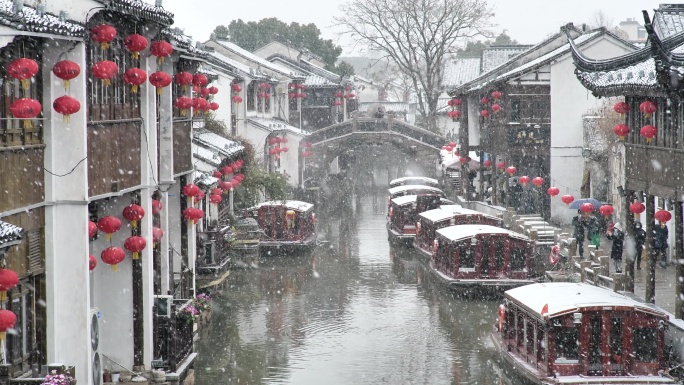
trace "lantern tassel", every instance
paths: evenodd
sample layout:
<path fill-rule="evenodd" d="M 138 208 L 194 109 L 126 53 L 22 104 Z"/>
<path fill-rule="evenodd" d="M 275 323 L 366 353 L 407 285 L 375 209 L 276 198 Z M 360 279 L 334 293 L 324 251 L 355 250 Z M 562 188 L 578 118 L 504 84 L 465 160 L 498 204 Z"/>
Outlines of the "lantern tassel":
<path fill-rule="evenodd" d="M 118 270 L 118 266 L 117 264 L 113 264 L 112 266 L 111 264 L 111 268 L 113 272 L 117 272 Z"/>
<path fill-rule="evenodd" d="M 102 79 L 102 85 L 105 87 L 107 87 L 111 85 L 111 80 L 109 79 Z"/>
<path fill-rule="evenodd" d="M 69 123 L 70 121 L 70 116 L 69 114 L 65 114 L 63 117 L 63 121 L 66 123 Z"/>
<path fill-rule="evenodd" d="M 139 52 L 135 51 L 136 52 L 132 52 L 132 59 L 136 60 L 139 59 Z"/>
<path fill-rule="evenodd" d="M 68 90 L 70 85 L 70 80 L 64 80 L 64 86 L 65 90 Z"/>
<path fill-rule="evenodd" d="M 7 300 L 7 293 L 6 291 L 2 291 L 1 293 L 0 291 L 0 302 L 3 302 Z"/>
<path fill-rule="evenodd" d="M 646 138 L 646 143 L 649 144 L 650 144 L 652 139 L 650 138 Z"/>
<path fill-rule="evenodd" d="M 0 343 L 3 343 L 5 340 L 6 333 L 7 332 L 3 331 L 1 332 L 0 333 Z"/>
<path fill-rule="evenodd" d="M 131 224 L 132 228 L 135 228 L 133 229 L 137 228 L 137 222 L 138 221 L 134 220 L 130 222 L 132 223 Z"/>
<path fill-rule="evenodd" d="M 133 252 L 133 260 L 138 260 L 139 258 L 139 253 L 137 252 Z"/>
<path fill-rule="evenodd" d="M 623 136 L 619 136 L 619 140 L 622 141 L 624 141 L 625 137 Z"/>
<path fill-rule="evenodd" d="M 164 57 L 160 56 L 157 61 L 158 61 L 158 65 L 162 65 L 164 62 Z"/>
<path fill-rule="evenodd" d="M 135 94 L 137 94 L 138 90 L 138 86 L 137 84 L 133 84 L 131 87 L 131 92 Z"/>
<path fill-rule="evenodd" d="M 33 128 L 33 125 L 31 120 L 27 119 L 26 118 L 23 122 L 23 128 L 25 129 L 29 129 Z"/>
<path fill-rule="evenodd" d="M 163 88 L 159 87 L 157 87 L 156 90 L 157 95 L 161 95 L 163 91 Z"/>
<path fill-rule="evenodd" d="M 181 88 L 182 93 L 185 93 L 187 91 L 187 87 L 186 85 L 182 85 Z"/>
<path fill-rule="evenodd" d="M 181 109 L 181 116 L 185 117 L 186 115 L 187 117 L 187 109 Z"/>
<path fill-rule="evenodd" d="M 23 89 L 25 90 L 29 89 L 30 83 L 30 79 L 21 79 L 21 84 Z"/>
<path fill-rule="evenodd" d="M 106 233 L 106 240 L 110 242 L 111 242 L 112 236 L 112 234 L 110 233 Z"/>
<path fill-rule="evenodd" d="M 189 196 L 187 199 L 189 200 L 187 201 L 189 206 L 194 206 L 194 201 L 192 196 Z"/>
<path fill-rule="evenodd" d="M 107 50 L 109 47 L 109 43 L 105 42 L 104 42 L 100 44 L 102 50 Z"/>

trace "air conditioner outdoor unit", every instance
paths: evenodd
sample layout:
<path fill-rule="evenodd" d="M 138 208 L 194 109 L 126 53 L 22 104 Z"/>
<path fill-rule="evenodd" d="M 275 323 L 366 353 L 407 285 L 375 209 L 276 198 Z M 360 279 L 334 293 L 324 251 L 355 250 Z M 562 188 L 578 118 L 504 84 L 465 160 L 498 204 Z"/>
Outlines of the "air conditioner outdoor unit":
<path fill-rule="evenodd" d="M 100 337 L 99 330 L 99 323 L 100 313 L 98 308 L 91 308 L 90 311 L 89 321 L 90 337 L 90 357 L 92 365 L 91 371 L 92 375 L 92 383 L 95 385 L 102 385 L 102 364 L 99 352 L 99 341 Z"/>
<path fill-rule="evenodd" d="M 209 242 L 205 242 L 204 245 L 204 249 L 205 263 L 208 264 L 215 264 L 216 262 L 216 258 L 215 256 L 216 252 L 215 247 L 215 243 L 216 242 L 213 241 Z"/>
<path fill-rule="evenodd" d="M 171 316 L 173 296 L 169 295 L 154 295 L 154 304 L 156 307 L 156 315 L 159 317 L 163 317 L 170 318 Z"/>

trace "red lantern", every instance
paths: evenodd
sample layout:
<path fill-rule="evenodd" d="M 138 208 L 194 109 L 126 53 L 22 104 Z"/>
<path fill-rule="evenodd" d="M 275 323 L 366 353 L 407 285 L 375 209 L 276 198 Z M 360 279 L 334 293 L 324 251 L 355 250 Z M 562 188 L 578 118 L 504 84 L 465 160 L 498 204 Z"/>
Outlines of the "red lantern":
<path fill-rule="evenodd" d="M 215 102 L 211 102 L 209 105 L 210 110 L 215 111 L 219 109 L 219 104 Z"/>
<path fill-rule="evenodd" d="M 223 190 L 219 188 L 215 188 L 211 190 L 210 195 L 221 195 L 223 192 Z"/>
<path fill-rule="evenodd" d="M 204 87 L 207 83 L 208 85 L 208 78 L 203 74 L 194 74 L 192 84 L 195 86 L 200 87 Z"/>
<path fill-rule="evenodd" d="M 0 341 L 4 341 L 5 337 L 5 332 L 10 329 L 14 328 L 17 318 L 14 312 L 9 310 L 1 309 L 0 312 Z"/>
<path fill-rule="evenodd" d="M 189 205 L 193 205 L 193 198 L 198 195 L 201 191 L 199 187 L 194 184 L 188 184 L 183 187 L 182 192 L 188 199 L 188 203 Z"/>
<path fill-rule="evenodd" d="M 97 225 L 98 229 L 106 233 L 106 239 L 111 242 L 111 234 L 115 233 L 120 229 L 122 224 L 120 220 L 113 216 L 106 216 L 99 219 Z"/>
<path fill-rule="evenodd" d="M 53 109 L 58 113 L 63 115 L 65 123 L 70 121 L 70 115 L 75 113 L 80 110 L 80 102 L 76 99 L 69 96 L 65 95 L 56 99 L 53 103 Z"/>
<path fill-rule="evenodd" d="M 645 138 L 646 138 L 646 143 L 650 143 L 652 139 L 656 136 L 657 132 L 657 128 L 651 125 L 647 125 L 642 127 L 640 131 L 640 135 Z"/>
<path fill-rule="evenodd" d="M 554 186 L 547 188 L 547 193 L 552 197 L 554 197 L 558 195 L 560 191 L 561 190 L 557 187 L 552 187 Z"/>
<path fill-rule="evenodd" d="M 197 196 L 193 197 L 195 198 L 195 203 L 201 202 L 205 197 L 205 193 L 204 192 L 200 190 L 200 191 Z"/>
<path fill-rule="evenodd" d="M 132 204 L 126 207 L 125 207 L 122 213 L 123 217 L 131 222 L 131 227 L 136 228 L 137 226 L 137 222 L 144 218 L 145 214 L 144 209 L 140 206 L 136 204 Z"/>
<path fill-rule="evenodd" d="M 234 83 L 231 87 L 232 91 L 236 93 L 238 93 L 242 91 L 242 89 L 239 83 Z"/>
<path fill-rule="evenodd" d="M 152 211 L 153 215 L 157 215 L 162 211 L 163 207 L 162 202 L 158 200 L 152 200 Z"/>
<path fill-rule="evenodd" d="M 90 238 L 92 239 L 97 234 L 98 228 L 96 223 L 92 221 L 89 221 L 88 227 L 89 237 Z"/>
<path fill-rule="evenodd" d="M 171 44 L 165 41 L 156 41 L 151 44 L 150 49 L 151 54 L 158 57 L 158 64 L 162 65 L 165 57 L 169 57 L 173 51 Z"/>
<path fill-rule="evenodd" d="M 29 98 L 22 98 L 14 101 L 11 106 L 10 109 L 11 114 L 16 118 L 21 119 L 25 119 L 23 124 L 24 128 L 32 128 L 33 126 L 31 119 L 35 118 L 41 112 L 42 106 L 37 100 Z"/>
<path fill-rule="evenodd" d="M 124 246 L 127 250 L 132 252 L 134 261 L 139 259 L 139 253 L 146 248 L 146 241 L 144 237 L 138 236 L 131 236 L 124 241 Z"/>
<path fill-rule="evenodd" d="M 210 195 L 210 199 L 209 197 L 210 203 L 218 205 L 222 200 L 222 198 L 220 194 L 216 194 L 218 195 Z"/>
<path fill-rule="evenodd" d="M 603 205 L 599 208 L 599 212 L 607 219 L 614 213 L 614 209 L 612 205 Z"/>
<path fill-rule="evenodd" d="M 488 97 L 484 97 L 481 99 L 481 103 L 486 105 L 487 104 L 491 103 L 490 102 L 489 98 Z"/>
<path fill-rule="evenodd" d="M 102 50 L 107 50 L 109 47 L 109 43 L 111 43 L 117 35 L 117 32 L 115 28 L 109 25 L 105 24 L 101 24 L 92 28 L 90 31 L 90 35 L 91 39 L 99 43 Z"/>
<path fill-rule="evenodd" d="M 492 98 L 496 100 L 501 99 L 503 94 L 499 91 L 493 91 L 491 94 Z"/>
<path fill-rule="evenodd" d="M 152 74 L 151 74 L 149 78 L 149 82 L 156 87 L 157 95 L 161 95 L 164 88 L 170 85 L 172 81 L 172 77 L 167 73 L 162 71 L 158 71 Z"/>
<path fill-rule="evenodd" d="M 629 112 L 629 106 L 626 102 L 622 101 L 621 102 L 617 102 L 614 106 L 614 111 L 620 114 L 621 116 Z"/>
<path fill-rule="evenodd" d="M 181 116 L 186 116 L 187 114 L 187 110 L 188 110 L 193 107 L 193 99 L 189 97 L 183 96 L 176 98 L 175 105 L 175 107 L 181 110 Z"/>
<path fill-rule="evenodd" d="M 212 175 L 215 178 L 220 179 L 222 177 L 222 173 L 220 171 L 216 170 L 215 170 Z"/>
<path fill-rule="evenodd" d="M 532 182 L 535 186 L 539 188 L 543 185 L 544 181 L 545 180 L 541 177 L 535 177 L 532 181 Z"/>
<path fill-rule="evenodd" d="M 657 105 L 653 102 L 648 100 L 643 102 L 642 102 L 639 107 L 640 111 L 645 114 L 647 118 L 650 118 L 651 114 L 656 111 L 657 111 Z"/>
<path fill-rule="evenodd" d="M 189 221 L 191 225 L 195 224 L 196 216 L 195 210 L 198 210 L 194 207 L 190 207 L 183 210 L 183 215 L 185 219 Z"/>
<path fill-rule="evenodd" d="M 497 169 L 501 170 L 501 171 L 505 170 L 506 166 L 505 162 L 501 161 L 497 163 Z"/>
<path fill-rule="evenodd" d="M 182 86 L 182 92 L 186 92 L 187 88 L 187 86 L 192 85 L 193 80 L 193 76 L 191 73 L 185 72 L 179 72 L 174 75 L 174 79 L 175 83 L 181 86 Z"/>
<path fill-rule="evenodd" d="M 243 99 L 238 95 L 236 95 L 232 97 L 232 101 L 237 104 L 239 104 L 243 102 Z"/>
<path fill-rule="evenodd" d="M 459 120 L 461 116 L 461 112 L 458 110 L 453 110 L 446 113 L 453 121 L 457 121 Z"/>
<path fill-rule="evenodd" d="M 210 93 L 208 89 L 206 88 L 200 88 L 199 93 L 201 96 L 206 98 Z"/>
<path fill-rule="evenodd" d="M 209 94 L 214 95 L 218 94 L 219 90 L 217 87 L 211 86 L 213 87 L 209 87 L 208 90 Z"/>
<path fill-rule="evenodd" d="M 220 187 L 223 191 L 223 193 L 228 194 L 229 190 L 233 188 L 233 184 L 229 181 L 225 181 L 220 184 Z"/>
<path fill-rule="evenodd" d="M 501 105 L 497 103 L 496 103 L 491 106 L 493 113 L 497 113 L 501 111 Z"/>
<path fill-rule="evenodd" d="M 227 166 L 222 167 L 221 170 L 222 175 L 228 175 L 233 173 L 233 169 L 232 167 L 227 165 Z"/>
<path fill-rule="evenodd" d="M 644 212 L 645 210 L 645 205 L 641 203 L 637 202 L 633 202 L 635 203 L 630 204 L 629 209 L 633 214 L 638 215 Z"/>
<path fill-rule="evenodd" d="M 506 168 L 506 172 L 511 176 L 515 174 L 517 170 L 514 166 L 510 166 Z"/>
<path fill-rule="evenodd" d="M 483 162 L 484 167 L 487 167 L 488 168 L 492 166 L 492 161 L 488 159 Z"/>
<path fill-rule="evenodd" d="M 289 149 L 288 147 L 282 147 L 282 152 L 286 153 L 290 150 Z"/>
<path fill-rule="evenodd" d="M 568 205 L 574 201 L 574 196 L 570 195 L 563 195 L 561 198 L 562 202 Z"/>
<path fill-rule="evenodd" d="M 125 251 L 118 247 L 110 247 L 102 251 L 101 256 L 102 261 L 107 264 L 111 265 L 111 268 L 113 272 L 119 271 L 117 265 L 125 259 Z"/>
<path fill-rule="evenodd" d="M 465 164 L 467 161 L 467 159 L 466 158 L 461 156 L 460 158 L 459 156 L 459 161 L 461 164 Z"/>
<path fill-rule="evenodd" d="M 339 100 L 337 100 L 332 104 L 335 106 L 342 106 L 343 104 L 343 102 Z"/>
<path fill-rule="evenodd" d="M 625 124 L 619 124 L 615 126 L 613 130 L 616 135 L 618 135 L 620 140 L 624 140 L 624 139 L 630 132 L 630 131 L 629 127 Z"/>
<path fill-rule="evenodd" d="M 593 204 L 588 202 L 580 205 L 580 211 L 587 215 L 592 212 L 595 210 L 593 209 L 595 209 Z"/>
<path fill-rule="evenodd" d="M 31 59 L 24 58 L 20 58 L 10 63 L 7 67 L 7 73 L 9 76 L 20 80 L 22 85 L 22 89 L 29 89 L 30 79 L 38 73 L 39 67 L 37 62 Z"/>
<path fill-rule="evenodd" d="M 76 63 L 72 61 L 66 60 L 58 62 L 53 66 L 53 70 L 54 75 L 63 80 L 65 89 L 69 89 L 69 81 L 77 77 L 80 73 L 80 66 Z"/>
<path fill-rule="evenodd" d="M 489 117 L 490 116 L 490 112 L 487 110 L 482 110 L 480 113 L 481 117 L 485 118 L 485 119 Z"/>
<path fill-rule="evenodd" d="M 17 286 L 19 282 L 19 278 L 16 272 L 12 270 L 8 269 L 0 269 L 0 292 L 4 292 L 2 294 L 3 300 L 6 299 L 6 292 L 12 289 Z"/>
<path fill-rule="evenodd" d="M 519 178 L 519 182 L 524 186 L 530 181 L 530 177 L 528 176 L 522 176 Z"/>
<path fill-rule="evenodd" d="M 144 70 L 137 68 L 129 68 L 123 75 L 123 79 L 125 83 L 131 85 L 131 93 L 138 93 L 138 87 L 144 83 L 147 79 L 147 74 Z"/>
<path fill-rule="evenodd" d="M 111 80 L 118 72 L 118 67 L 116 63 L 112 61 L 104 60 L 96 63 L 92 66 L 92 70 L 93 74 L 96 78 L 101 79 L 103 86 L 107 86 L 111 85 Z"/>
<path fill-rule="evenodd" d="M 91 255 L 89 255 L 89 270 L 91 271 L 95 269 L 97 265 L 97 260 L 95 256 Z"/>
<path fill-rule="evenodd" d="M 208 109 L 209 104 L 206 99 L 197 97 L 198 98 L 193 98 L 193 108 L 195 111 L 195 115 L 199 115 L 203 111 L 209 110 Z"/>
<path fill-rule="evenodd" d="M 462 100 L 457 98 L 458 99 L 453 99 L 453 106 L 454 106 L 458 107 L 462 105 Z"/>
<path fill-rule="evenodd" d="M 659 210 L 654 214 L 654 218 L 660 222 L 663 223 L 668 222 L 672 217 L 671 213 L 665 210 Z"/>
<path fill-rule="evenodd" d="M 162 239 L 164 235 L 164 231 L 161 228 L 157 227 L 153 227 L 152 233 L 153 239 L 153 247 L 157 247 L 156 246 Z"/>
<path fill-rule="evenodd" d="M 132 34 L 127 36 L 123 39 L 123 43 L 126 48 L 132 53 L 132 59 L 139 59 L 139 52 L 147 48 L 148 44 L 148 40 L 144 36 L 137 34 Z"/>

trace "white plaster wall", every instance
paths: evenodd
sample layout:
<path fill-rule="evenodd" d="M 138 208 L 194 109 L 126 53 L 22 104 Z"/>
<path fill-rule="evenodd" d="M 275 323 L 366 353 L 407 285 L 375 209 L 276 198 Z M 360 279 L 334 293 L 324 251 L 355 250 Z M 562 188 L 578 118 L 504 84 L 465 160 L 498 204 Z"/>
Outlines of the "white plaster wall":
<path fill-rule="evenodd" d="M 288 147 L 288 152 L 280 154 L 280 167 L 278 171 L 282 173 L 284 172 L 289 175 L 288 181 L 290 185 L 295 187 L 301 184 L 299 169 L 299 157 L 298 150 L 303 136 L 298 135 L 288 132 L 284 135 L 288 138 L 288 143 L 284 144 Z"/>
<path fill-rule="evenodd" d="M 234 78 L 219 71 L 215 68 L 219 74 L 218 79 L 211 83 L 208 87 L 214 86 L 218 88 L 219 90 L 218 94 L 213 95 L 213 101 L 219 104 L 219 109 L 215 113 L 216 119 L 224 122 L 229 131 L 225 134 L 230 134 L 232 107 L 232 96 L 231 83 Z"/>
<path fill-rule="evenodd" d="M 438 132 L 442 135 L 446 137 L 450 135 L 455 139 L 457 139 L 459 134 L 461 122 L 460 121 L 454 122 L 453 119 L 448 117 L 445 113 L 442 113 L 437 116 L 437 124 Z"/>
<path fill-rule="evenodd" d="M 247 123 L 246 128 L 241 135 L 249 141 L 254 146 L 255 156 L 255 161 L 263 163 L 264 158 L 265 154 L 264 145 L 265 145 L 267 136 L 271 133 L 269 131 L 257 126 Z M 294 149 L 294 147 L 288 143 L 289 147 Z M 263 164 L 262 166 L 268 166 Z"/>
<path fill-rule="evenodd" d="M 180 191 L 180 183 L 178 179 L 176 179 L 176 184 L 173 185 L 168 192 L 168 205 L 162 209 L 168 214 L 168 232 L 164 238 L 168 237 L 169 247 L 173 256 L 173 269 L 174 273 L 180 272 L 181 256 L 180 257 L 181 245 L 181 220 L 180 199 L 182 199 Z M 173 282 L 171 285 L 171 289 L 173 289 Z"/>
<path fill-rule="evenodd" d="M 480 138 L 480 99 L 472 97 L 469 97 L 467 102 L 468 110 L 468 123 L 469 145 L 472 146 L 479 146 Z"/>
<path fill-rule="evenodd" d="M 584 161 L 582 156 L 583 138 L 582 116 L 601 103 L 579 82 L 574 73 L 575 65 L 569 52 L 551 64 L 551 165 L 550 169 L 551 177 L 551 184 L 560 188 L 560 195 L 570 194 L 578 198 L 582 179 Z M 581 51 L 588 57 L 594 59 L 603 59 L 619 56 L 629 52 L 628 48 L 606 37 L 602 37 L 592 44 L 581 47 Z M 574 212 L 570 210 L 558 199 L 553 199 L 551 203 L 551 216 L 553 220 L 562 224 L 569 224 Z"/>

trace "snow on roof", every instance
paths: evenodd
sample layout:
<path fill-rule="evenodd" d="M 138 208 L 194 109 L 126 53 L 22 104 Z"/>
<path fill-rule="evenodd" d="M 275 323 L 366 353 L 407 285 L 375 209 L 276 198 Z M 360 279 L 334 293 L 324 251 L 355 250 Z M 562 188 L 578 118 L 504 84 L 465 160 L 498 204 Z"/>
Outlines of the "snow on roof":
<path fill-rule="evenodd" d="M 437 186 L 439 185 L 439 182 L 435 179 L 427 177 L 421 176 L 408 176 L 402 177 L 390 181 L 389 186 L 395 187 L 401 185 L 408 185 L 417 184 Z"/>
<path fill-rule="evenodd" d="M 319 75 L 331 80 L 341 80 L 341 76 L 337 74 L 327 70 L 303 58 L 302 57 L 299 61 L 311 67 L 309 69 Z"/>
<path fill-rule="evenodd" d="M 410 103 L 406 102 L 400 102 L 378 101 L 371 102 L 362 102 L 358 103 L 358 112 L 367 112 L 370 107 L 376 107 L 380 106 L 387 112 L 397 112 L 408 113 L 410 109 Z"/>
<path fill-rule="evenodd" d="M 247 118 L 247 122 L 255 124 L 269 130 L 274 131 L 283 130 L 291 132 L 295 134 L 304 136 L 309 134 L 307 132 L 294 126 L 292 126 L 283 121 L 275 119 L 263 118 L 251 117 Z"/>
<path fill-rule="evenodd" d="M 260 203 L 256 206 L 250 209 L 251 210 L 266 206 L 284 206 L 288 209 L 291 209 L 297 211 L 304 212 L 310 210 L 315 206 L 312 204 L 307 202 L 292 200 L 287 200 L 285 201 L 269 201 Z"/>
<path fill-rule="evenodd" d="M 390 196 L 393 196 L 400 193 L 405 192 L 416 190 L 425 191 L 431 191 L 438 192 L 444 194 L 441 189 L 432 186 L 424 185 L 403 185 L 388 189 Z"/>
<path fill-rule="evenodd" d="M 14 12 L 13 0 L 0 0 L 0 24 L 5 25 L 18 30 L 67 36 L 85 36 L 85 26 L 72 21 L 61 21 L 59 17 L 49 13 L 45 12 L 41 15 L 37 10 L 27 5 L 23 5 L 23 10 L 19 13 Z"/>
<path fill-rule="evenodd" d="M 221 162 L 223 157 L 222 158 L 217 150 L 213 150 L 209 148 L 204 147 L 200 145 L 193 145 L 193 157 L 200 159 L 205 162 L 211 165 L 215 168 L 219 166 Z"/>
<path fill-rule="evenodd" d="M 201 187 L 207 188 L 213 186 L 219 182 L 219 179 L 214 177 L 207 172 L 208 171 L 202 171 L 204 172 L 200 174 L 199 173 L 195 173 L 194 183 L 200 186 Z M 201 171 L 203 170 L 200 170 L 196 167 L 195 166 L 196 171 Z"/>
<path fill-rule="evenodd" d="M 664 39 L 677 34 L 684 32 L 684 5 L 680 4 L 660 4 L 659 8 L 655 10 L 653 23 L 654 29 L 660 38 Z"/>
<path fill-rule="evenodd" d="M 443 82 L 443 86 L 448 88 L 458 86 L 476 78 L 480 74 L 481 58 L 451 58 L 446 61 L 444 67 Z"/>
<path fill-rule="evenodd" d="M 625 91 L 632 87 L 641 88 L 659 88 L 660 85 L 656 77 L 656 70 L 655 61 L 652 57 L 646 60 L 624 68 L 609 71 L 591 72 L 583 71 L 578 69 L 576 72 L 578 79 L 588 88 L 595 91 L 611 87 L 617 89 L 616 92 Z"/>
<path fill-rule="evenodd" d="M 231 42 L 224 40 L 218 40 L 214 41 L 221 46 L 242 57 L 287 77 L 295 77 L 300 76 L 294 72 L 290 69 L 262 58 L 246 50 Z"/>
<path fill-rule="evenodd" d="M 249 75 L 251 67 L 244 64 L 240 62 L 226 56 L 218 52 L 210 52 L 210 56 L 223 63 L 231 66 L 244 73 L 245 74 Z"/>
<path fill-rule="evenodd" d="M 339 86 L 339 84 L 333 82 L 322 76 L 315 74 L 310 74 L 306 76 L 304 83 L 307 87 L 331 87 Z"/>
<path fill-rule="evenodd" d="M 0 248 L 7 246 L 9 246 L 10 242 L 15 243 L 16 241 L 20 241 L 23 237 L 23 230 L 22 228 L 0 220 Z"/>
<path fill-rule="evenodd" d="M 478 211 L 465 208 L 459 205 L 443 205 L 437 209 L 426 211 L 419 215 L 422 216 L 429 221 L 433 222 L 437 222 L 453 218 L 459 215 L 479 215 L 483 217 L 491 218 L 497 220 L 501 220 L 494 216 Z"/>
<path fill-rule="evenodd" d="M 174 49 L 182 50 L 194 56 L 205 58 L 208 56 L 209 52 L 195 46 L 192 38 L 184 34 L 183 30 L 179 28 L 166 28 L 161 31 L 164 38 L 170 40 L 174 47 Z"/>
<path fill-rule="evenodd" d="M 482 52 L 482 61 L 481 66 L 482 72 L 486 72 L 508 61 L 532 47 L 532 45 L 506 45 L 504 46 L 490 46 L 485 48 Z"/>
<path fill-rule="evenodd" d="M 665 319 L 666 314 L 657 309 L 653 305 L 641 303 L 611 290 L 592 285 L 581 283 L 559 282 L 548 282 L 527 285 L 512 289 L 505 292 L 505 297 L 524 306 L 536 316 L 542 318 L 541 311 L 544 306 L 548 304 L 548 317 L 564 314 L 586 307 L 599 307 L 620 306 L 629 307 L 655 314 Z"/>
<path fill-rule="evenodd" d="M 457 225 L 444 228 L 437 230 L 438 234 L 452 241 L 460 240 L 467 238 L 471 238 L 481 234 L 500 234 L 507 235 L 512 238 L 520 239 L 531 242 L 531 239 L 522 234 L 498 227 L 488 225 L 474 224 L 469 224 L 467 225 Z"/>
<path fill-rule="evenodd" d="M 96 0 L 105 5 L 107 10 L 114 10 L 126 14 L 136 16 L 145 19 L 153 20 L 159 23 L 167 26 L 173 24 L 173 20 L 174 14 L 166 10 L 162 7 L 158 7 L 141 0 Z"/>
<path fill-rule="evenodd" d="M 222 155 L 231 156 L 236 154 L 244 150 L 244 147 L 238 142 L 230 140 L 224 137 L 209 131 L 201 131 L 199 130 L 194 132 L 194 139 L 200 143 L 210 146 L 219 151 Z"/>

